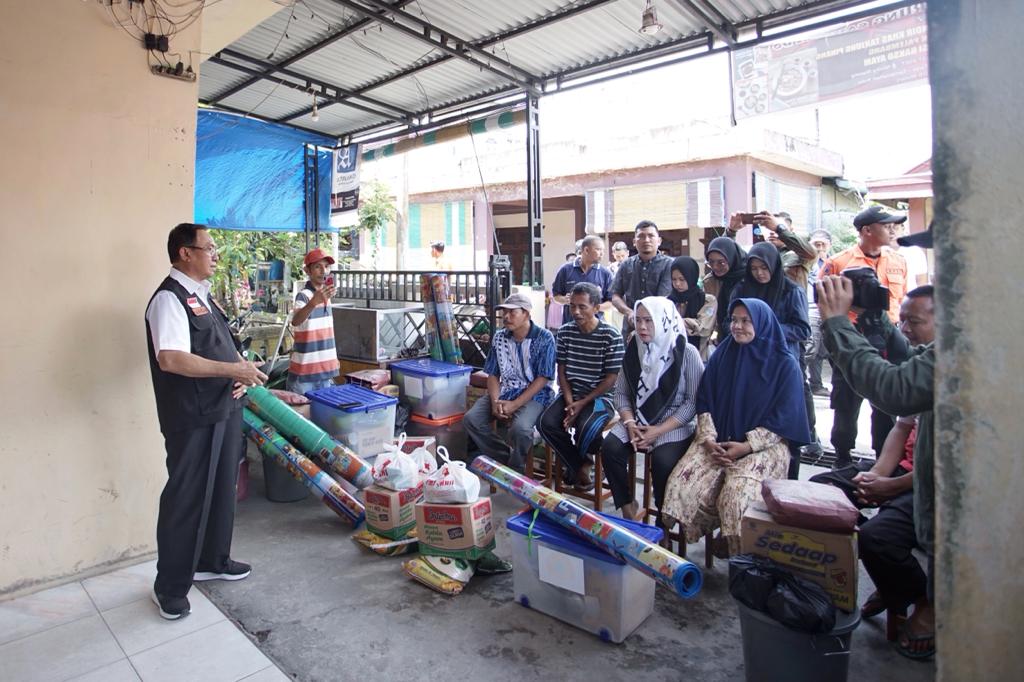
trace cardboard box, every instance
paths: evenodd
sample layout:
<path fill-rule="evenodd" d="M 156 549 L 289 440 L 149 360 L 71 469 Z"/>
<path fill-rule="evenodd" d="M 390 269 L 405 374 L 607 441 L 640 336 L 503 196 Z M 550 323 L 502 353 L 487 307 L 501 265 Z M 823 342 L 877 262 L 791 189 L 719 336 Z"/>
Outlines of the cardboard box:
<path fill-rule="evenodd" d="M 366 525 L 369 530 L 379 535 L 393 539 L 399 539 L 405 536 L 416 524 L 415 504 L 422 498 L 422 482 L 417 487 L 396 491 L 375 484 L 367 487 L 364 491 L 364 502 L 366 517 Z"/>
<path fill-rule="evenodd" d="M 364 369 L 351 372 L 345 374 L 347 382 L 353 384 L 360 385 L 375 391 L 379 391 L 385 386 L 389 384 L 391 379 L 391 372 L 386 369 Z"/>
<path fill-rule="evenodd" d="M 755 502 L 746 510 L 741 527 L 741 552 L 770 558 L 801 576 L 820 584 L 830 595 L 836 607 L 850 612 L 857 607 L 858 558 L 856 534 L 843 534 L 804 529 L 776 523 L 763 505 Z"/>
<path fill-rule="evenodd" d="M 472 503 L 460 504 L 443 504 L 418 502 L 415 506 L 417 534 L 419 539 L 419 549 L 422 554 L 474 560 L 495 548 L 495 530 L 492 520 L 491 499 L 484 497 Z"/>

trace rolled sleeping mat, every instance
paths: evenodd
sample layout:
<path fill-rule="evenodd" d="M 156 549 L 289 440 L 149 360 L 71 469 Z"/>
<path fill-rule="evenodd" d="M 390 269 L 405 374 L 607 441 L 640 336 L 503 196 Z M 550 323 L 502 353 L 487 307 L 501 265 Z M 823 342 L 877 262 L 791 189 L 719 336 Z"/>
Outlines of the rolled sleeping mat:
<path fill-rule="evenodd" d="M 458 340 L 457 332 L 451 300 L 447 275 L 435 274 L 430 279 L 437 321 L 437 329 L 443 355 L 443 361 L 455 364 L 462 364 L 462 355 Z"/>
<path fill-rule="evenodd" d="M 249 409 L 257 416 L 268 422 L 293 445 L 313 459 L 319 459 L 333 472 L 338 474 L 358 488 L 362 489 L 373 483 L 370 466 L 348 447 L 336 441 L 314 423 L 303 417 L 273 395 L 265 387 L 252 387 L 247 390 L 246 394 L 249 399 Z"/>
<path fill-rule="evenodd" d="M 485 456 L 479 456 L 469 465 L 471 470 L 539 511 L 549 519 L 571 530 L 663 584 L 681 596 L 688 598 L 697 594 L 702 586 L 702 573 L 696 565 L 657 545 L 652 544 L 643 538 L 527 477 Z"/>
<path fill-rule="evenodd" d="M 362 503 L 346 491 L 331 477 L 289 443 L 272 425 L 261 419 L 246 407 L 243 411 L 243 429 L 248 437 L 255 443 L 263 454 L 288 470 L 296 478 L 301 481 L 333 511 L 344 520 L 356 527 L 365 519 L 365 511 Z"/>
<path fill-rule="evenodd" d="M 422 301 L 424 309 L 426 339 L 430 357 L 436 360 L 443 361 L 444 357 L 437 325 L 436 308 L 433 296 L 433 291 L 429 274 L 422 274 L 420 288 Z"/>

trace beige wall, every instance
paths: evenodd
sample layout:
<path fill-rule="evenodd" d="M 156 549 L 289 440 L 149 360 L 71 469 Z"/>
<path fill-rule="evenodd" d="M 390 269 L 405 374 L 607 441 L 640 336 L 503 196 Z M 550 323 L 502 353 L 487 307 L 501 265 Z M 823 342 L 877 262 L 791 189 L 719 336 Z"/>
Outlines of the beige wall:
<path fill-rule="evenodd" d="M 1018 124 L 1024 100 L 1024 47 L 1019 34 L 1024 22 L 1024 3 L 981 0 L 932 0 L 928 3 L 930 71 L 933 95 L 936 274 L 938 309 L 936 408 L 937 551 L 938 679 L 948 682 L 1020 679 L 1024 664 L 1021 634 L 1024 630 L 1024 544 L 1021 540 L 1024 500 L 1021 491 L 1024 476 L 1022 401 L 1024 310 L 1017 298 L 1024 239 L 1018 216 L 1024 214 L 1024 200 L 1019 187 L 1020 163 L 1024 150 Z"/>
<path fill-rule="evenodd" d="M 544 211 L 542 215 L 543 233 L 543 243 L 542 247 L 544 279 L 544 287 L 549 290 L 558 270 L 565 261 L 565 254 L 575 249 L 575 212 L 571 210 L 557 210 L 555 211 Z M 497 229 L 520 227 L 527 227 L 527 213 L 494 215 L 494 224 Z"/>
<path fill-rule="evenodd" d="M 0 598 L 154 550 L 155 512 L 165 473 L 146 356 L 143 314 L 149 296 L 167 270 L 166 233 L 176 222 L 192 219 L 196 85 L 150 75 L 145 51 L 110 20 L 98 2 L 7 2 L 0 6 L 0 42 L 4 47 L 0 115 L 4 160 L 0 170 L 0 199 L 4 212 L 0 288 L 7 300 L 0 365 L 0 393 L 3 397 L 0 456 Z M 199 22 L 172 40 L 172 52 L 199 48 Z"/>

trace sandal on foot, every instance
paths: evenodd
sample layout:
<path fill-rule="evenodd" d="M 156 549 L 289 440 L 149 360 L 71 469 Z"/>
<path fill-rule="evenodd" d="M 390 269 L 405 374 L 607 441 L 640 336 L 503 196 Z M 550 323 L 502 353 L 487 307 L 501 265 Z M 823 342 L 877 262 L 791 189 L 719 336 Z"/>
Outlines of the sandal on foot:
<path fill-rule="evenodd" d="M 594 489 L 595 485 L 592 476 L 582 468 L 576 473 L 576 480 L 574 486 L 578 491 L 588 492 Z"/>
<path fill-rule="evenodd" d="M 921 635 L 911 635 L 909 631 L 909 621 L 900 629 L 898 638 L 894 643 L 897 653 L 905 657 L 915 660 L 925 660 L 934 656 L 935 652 L 935 632 Z M 923 650 L 915 650 L 908 647 L 913 643 L 931 641 L 931 646 Z"/>
<path fill-rule="evenodd" d="M 861 608 L 861 618 L 869 618 L 880 614 L 886 610 L 886 606 L 884 601 L 878 591 L 874 591 L 868 598 Z"/>

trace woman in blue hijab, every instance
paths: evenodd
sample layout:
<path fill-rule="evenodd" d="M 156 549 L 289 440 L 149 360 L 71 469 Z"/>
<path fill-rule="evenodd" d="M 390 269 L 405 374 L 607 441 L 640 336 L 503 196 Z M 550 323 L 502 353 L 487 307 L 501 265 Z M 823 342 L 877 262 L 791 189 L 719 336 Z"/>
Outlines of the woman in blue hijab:
<path fill-rule="evenodd" d="M 740 523 L 748 504 L 759 496 L 762 480 L 786 477 L 790 457 L 789 444 L 802 445 L 811 441 L 803 396 L 803 379 L 796 359 L 788 352 L 784 332 L 770 307 L 760 299 L 744 298 L 733 301 L 728 310 L 729 335 L 715 351 L 707 364 L 697 395 L 697 429 L 692 444 L 671 474 L 661 512 L 684 527 L 688 542 L 696 542 L 703 535 L 721 526 L 721 534 L 716 540 L 715 555 L 724 556 L 739 553 Z"/>

